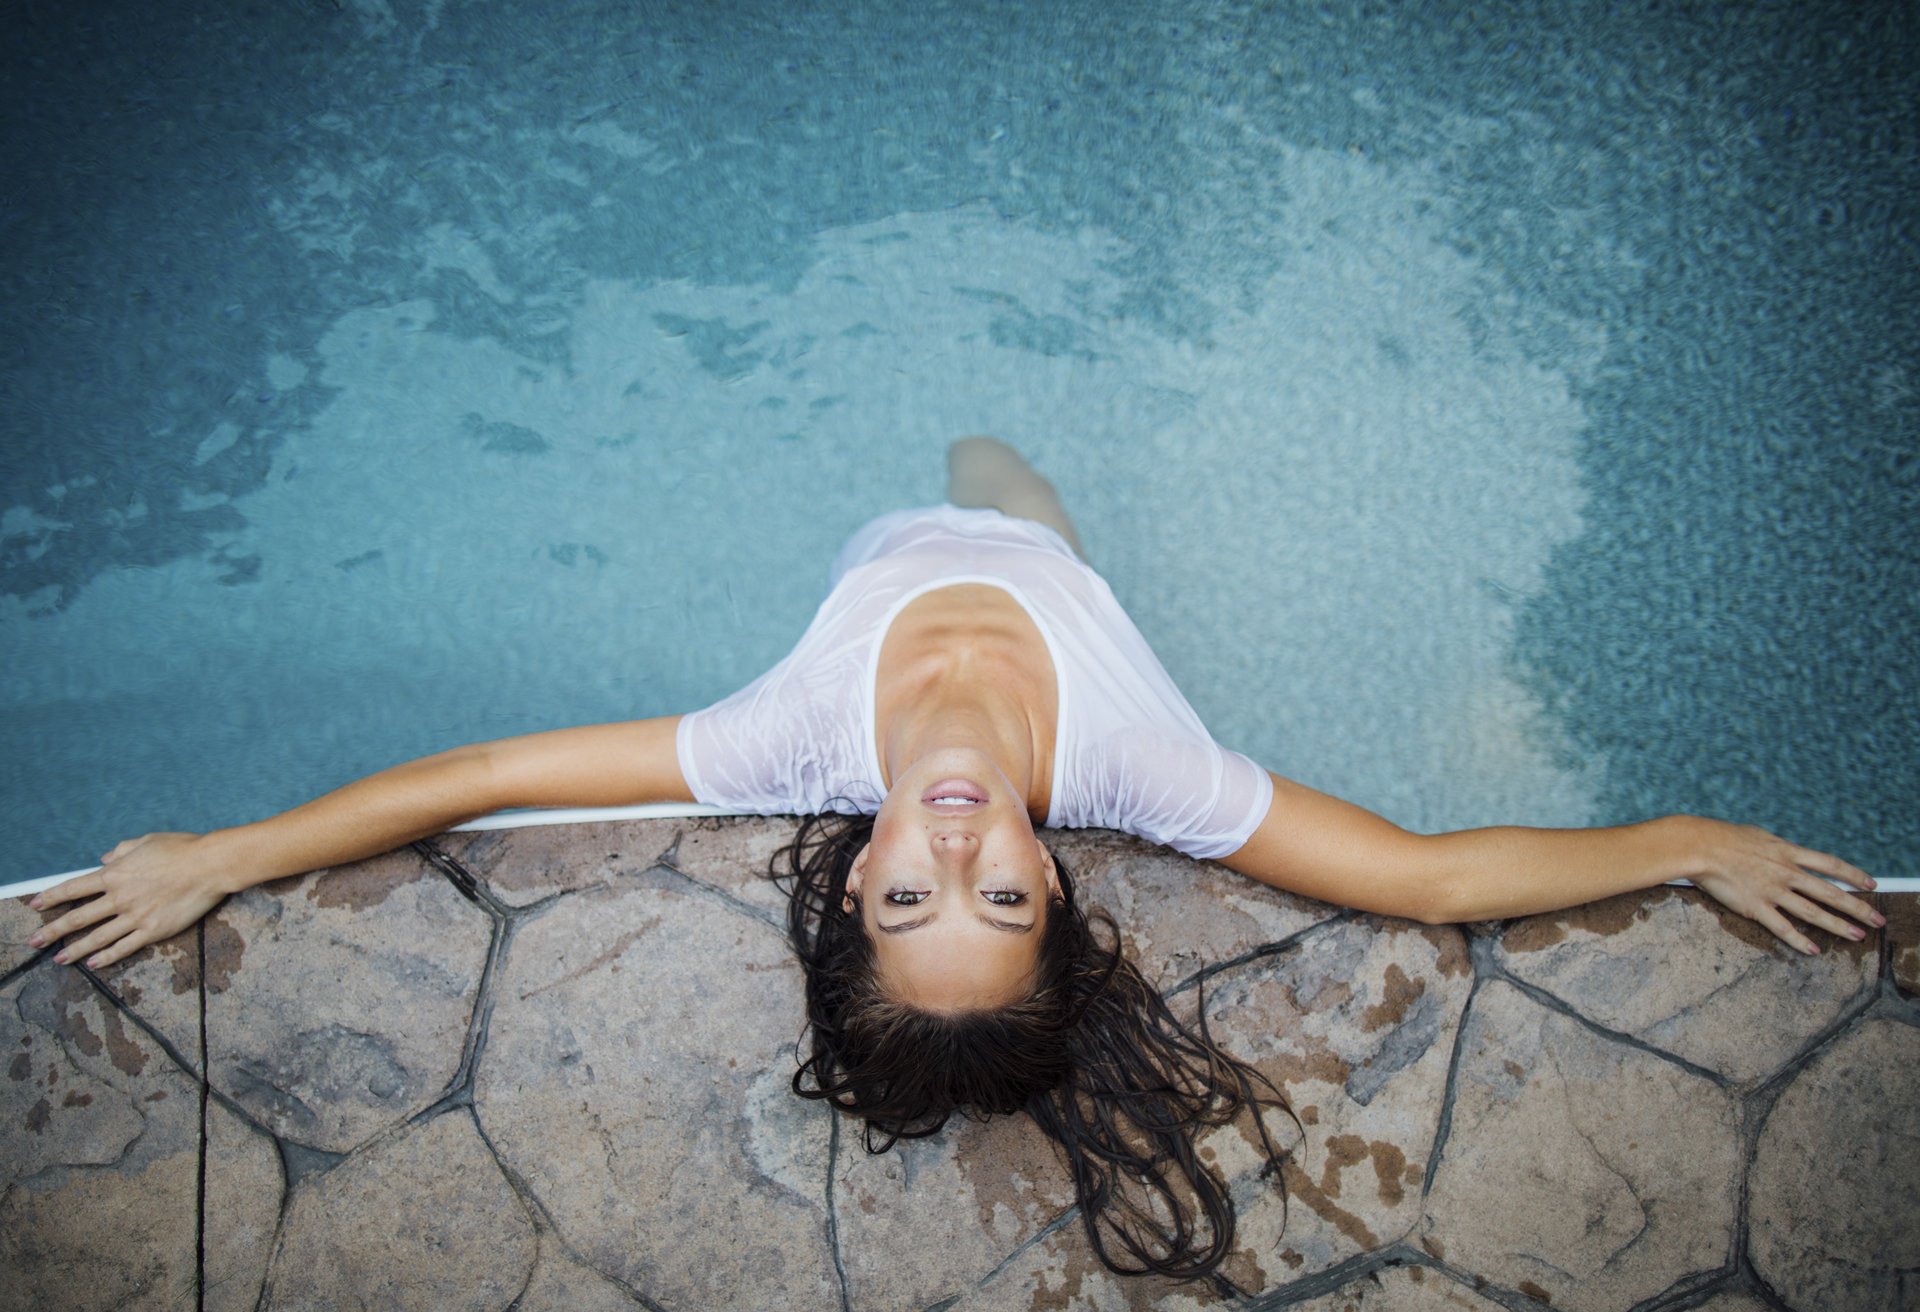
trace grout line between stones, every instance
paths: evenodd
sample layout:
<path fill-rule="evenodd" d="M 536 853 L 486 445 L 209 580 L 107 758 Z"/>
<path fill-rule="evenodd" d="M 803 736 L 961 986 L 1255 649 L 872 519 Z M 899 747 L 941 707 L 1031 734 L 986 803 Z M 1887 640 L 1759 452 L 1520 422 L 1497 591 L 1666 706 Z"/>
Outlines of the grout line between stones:
<path fill-rule="evenodd" d="M 0 974 L 0 990 L 4 990 L 38 966 L 41 962 L 54 954 L 58 949 L 51 945 L 40 950 L 8 971 Z"/>
<path fill-rule="evenodd" d="M 496 987 L 506 953 L 516 927 L 512 920 L 502 916 L 493 919 L 487 955 L 462 1050 L 461 1059 L 441 1101 L 450 1102 L 457 1099 L 471 1105 L 478 1067 L 490 1032 L 490 1021 L 494 1010 Z"/>
<path fill-rule="evenodd" d="M 194 1064 L 163 1034 L 122 999 L 98 974 L 84 964 L 55 968 L 79 970 L 82 974 L 111 1005 L 159 1046 L 167 1057 L 172 1061 L 190 1078 L 196 1078 Z"/>
<path fill-rule="evenodd" d="M 268 1292 L 273 1266 L 282 1247 L 285 1228 L 285 1215 L 292 1189 L 287 1179 L 283 1156 L 279 1151 L 280 1144 L 269 1134 L 268 1140 L 276 1148 L 276 1163 L 281 1169 L 281 1203 L 272 1234 L 266 1245 L 267 1260 L 262 1270 L 260 1287 L 257 1293 L 254 1312 L 265 1312 L 269 1307 Z"/>
<path fill-rule="evenodd" d="M 1798 1312 L 1789 1304 L 1776 1292 L 1770 1286 L 1749 1263 L 1743 1261 L 1742 1268 L 1748 1279 L 1746 1291 L 1775 1312 Z"/>
<path fill-rule="evenodd" d="M 1810 1038 L 1801 1049 L 1773 1074 L 1757 1084 L 1747 1094 L 1748 1099 L 1763 1100 L 1768 1111 L 1781 1093 L 1815 1057 L 1846 1032 L 1854 1028 L 1878 1002 L 1878 989 L 1867 989 L 1857 996 L 1825 1027 Z"/>
<path fill-rule="evenodd" d="M 1402 1265 L 1429 1265 L 1430 1261 L 1400 1240 L 1383 1248 L 1361 1252 L 1332 1267 L 1286 1284 L 1249 1302 L 1247 1312 L 1273 1312 L 1328 1295 L 1350 1283 L 1365 1278 L 1386 1267 Z"/>
<path fill-rule="evenodd" d="M 1473 981 L 1454 1030 L 1452 1050 L 1449 1059 L 1440 1112 L 1436 1122 L 1435 1134 L 1427 1156 L 1421 1193 L 1423 1207 L 1432 1190 L 1450 1134 L 1460 1068 L 1464 1059 L 1465 1038 L 1477 997 L 1487 980 L 1493 977 L 1491 940 L 1468 936 L 1469 961 L 1473 971 Z"/>
<path fill-rule="evenodd" d="M 583 1258 L 567 1239 L 529 1181 L 509 1164 L 485 1129 L 475 1105 L 464 1108 L 470 1117 L 477 1134 L 520 1204 L 527 1211 L 541 1244 L 550 1238 L 559 1244 L 569 1258 L 624 1291 L 649 1312 L 663 1312 L 662 1308 L 645 1294 L 618 1277 L 610 1274 Z"/>
<path fill-rule="evenodd" d="M 975 1289 L 983 1289 L 1004 1270 L 1025 1253 L 1065 1227 L 1069 1222 L 1081 1215 L 1078 1203 L 1067 1207 L 1026 1241 L 1018 1246 L 976 1282 Z"/>
<path fill-rule="evenodd" d="M 748 903 L 722 888 L 688 873 L 664 855 L 648 868 L 665 870 L 691 886 L 708 899 L 717 901 L 731 910 L 768 926 L 784 937 L 787 929 L 780 919 Z"/>
<path fill-rule="evenodd" d="M 1684 1273 L 1665 1289 L 1633 1305 L 1627 1312 L 1680 1312 L 1684 1309 L 1696 1307 L 1715 1292 L 1728 1284 L 1732 1278 L 1732 1264 L 1728 1263 L 1717 1269 Z"/>
<path fill-rule="evenodd" d="M 511 916 L 512 909 L 497 899 L 462 863 L 427 840 L 418 840 L 411 844 L 412 849 L 443 875 L 465 897 L 496 920 Z"/>
<path fill-rule="evenodd" d="M 1740 1093 L 1738 1082 L 1718 1072 L 1706 1068 L 1630 1034 L 1612 1029 L 1587 1016 L 1553 993 L 1511 974 L 1490 961 L 1487 966 L 1491 976 L 1516 989 L 1543 1007 L 1574 1021 L 1592 1033 L 1608 1041 L 1643 1052 L 1675 1066 L 1736 1096 Z"/>
<path fill-rule="evenodd" d="M 196 1254 L 195 1299 L 196 1312 L 205 1312 L 206 1254 L 206 1204 L 208 1175 L 210 1074 L 208 1056 L 205 922 L 203 917 L 196 925 L 199 1066 L 198 1103 L 199 1122 L 196 1191 Z"/>
<path fill-rule="evenodd" d="M 838 1225 L 836 1187 L 841 1135 L 841 1114 L 829 1106 L 830 1130 L 825 1197 L 827 1220 L 827 1238 L 839 1289 L 842 1312 L 851 1312 L 850 1294 L 841 1252 Z"/>
<path fill-rule="evenodd" d="M 1316 922 L 1280 939 L 1251 949 L 1229 960 L 1204 966 L 1165 990 L 1162 995 L 1169 999 L 1184 993 L 1219 975 L 1268 957 L 1282 954 L 1301 946 L 1310 939 L 1331 931 L 1332 927 L 1355 919 L 1359 913 L 1346 910 L 1325 920 Z"/>

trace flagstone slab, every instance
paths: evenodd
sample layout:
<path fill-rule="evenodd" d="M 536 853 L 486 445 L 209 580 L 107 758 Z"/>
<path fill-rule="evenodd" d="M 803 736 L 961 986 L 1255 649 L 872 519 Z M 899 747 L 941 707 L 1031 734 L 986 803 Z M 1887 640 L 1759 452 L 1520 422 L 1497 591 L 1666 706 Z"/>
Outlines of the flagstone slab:
<path fill-rule="evenodd" d="M 680 875 L 659 869 L 559 900 L 515 931 L 497 987 L 489 1038 L 475 1090 L 477 1117 L 503 1161 L 531 1191 L 578 1259 L 667 1308 L 705 1308 L 721 1288 L 740 1306 L 839 1306 L 840 1291 L 828 1238 L 827 1183 L 832 1114 L 823 1104 L 797 1099 L 788 1088 L 803 1014 L 800 972 L 776 930 L 687 887 Z"/>
<path fill-rule="evenodd" d="M 1724 1266 L 1731 1249 L 1738 1188 L 1738 1108 L 1724 1089 L 1650 1053 L 1600 1038 L 1584 1025 L 1541 1006 L 1504 981 L 1481 988 L 1463 1030 L 1450 1129 L 1427 1201 L 1422 1240 L 1454 1267 L 1561 1308 L 1603 1310 L 1625 1308 L 1664 1290 L 1685 1274 Z"/>
<path fill-rule="evenodd" d="M 47 961 L 0 992 L 0 1045 L 9 1066 L 0 1084 L 0 1159 L 6 1162 L 4 1190 L 0 1196 L 0 1299 L 0 1309 L 66 1310 L 192 1305 L 196 1275 L 196 1206 L 199 1130 L 198 1086 L 79 973 Z"/>
<path fill-rule="evenodd" d="M 41 950 L 29 946 L 27 940 L 54 916 L 52 910 L 45 914 L 33 910 L 23 898 L 0 899 L 0 977 L 32 960 Z"/>
<path fill-rule="evenodd" d="M 349 866 L 252 888 L 228 900 L 209 924 L 207 1027 L 212 1083 L 273 1134 L 331 1152 L 347 1152 L 422 1110 L 442 1094 L 457 1073 L 493 930 L 491 920 L 416 853 L 404 850 Z M 216 980 L 215 941 L 231 944 Z M 147 1006 L 157 991 L 150 989 L 139 1005 Z"/>
<path fill-rule="evenodd" d="M 558 894 L 603 886 L 622 875 L 652 867 L 670 847 L 687 821 L 662 819 L 582 823 L 442 834 L 428 841 L 470 871 L 500 903 L 521 908 Z"/>
<path fill-rule="evenodd" d="M 1514 923 L 1499 940 L 1499 963 L 1514 976 L 1550 992 L 1590 1019 L 1741 1083 L 1755 1083 L 1774 1073 L 1835 1019 L 1872 980 L 1877 966 L 1877 945 L 1821 937 L 1823 951 L 1811 958 L 1789 947 L 1757 923 L 1733 913 L 1697 890 L 1661 887 Z"/>
<path fill-rule="evenodd" d="M 538 1251 L 533 1223 L 481 1139 L 470 1112 L 455 1110 L 400 1130 L 362 1149 L 332 1170 L 303 1178 L 292 1197 L 270 1273 L 265 1305 L 270 1309 L 332 1311 L 343 1308 L 422 1308 L 494 1312 L 509 1305 L 526 1284 Z"/>
<path fill-rule="evenodd" d="M 1884 931 L 1889 942 L 1892 976 L 1897 988 L 1908 997 L 1920 996 L 1920 894 L 1885 894 L 1877 896 L 1876 905 L 1887 921 Z"/>
<path fill-rule="evenodd" d="M 1190 977 L 1202 967 L 1230 961 L 1341 914 L 1343 909 L 1275 890 L 1211 862 L 1196 861 L 1130 836 L 1106 831 L 1043 831 L 1041 836 L 1070 867 L 1081 903 L 1112 914 L 1142 973 L 1162 990 Z"/>
<path fill-rule="evenodd" d="M 1698 1312 L 1772 1312 L 1771 1306 L 1752 1293 L 1742 1290 L 1723 1292 L 1698 1305 Z"/>
<path fill-rule="evenodd" d="M 862 1143 L 862 1122 L 843 1118 L 835 1196 L 839 1241 L 851 1308 L 858 1310 L 925 1307 L 972 1288 L 1020 1245 L 1030 1240 L 1075 1202 L 1070 1177 L 1053 1143 L 1025 1114 L 979 1122 L 956 1118 L 938 1135 L 925 1140 L 903 1141 L 884 1154 L 868 1154 Z M 939 1235 L 939 1243 L 926 1243 L 927 1235 Z M 911 1262 L 898 1260 L 902 1253 L 913 1253 Z"/>
<path fill-rule="evenodd" d="M 799 825 L 795 820 L 779 817 L 706 817 L 679 821 L 678 840 L 666 862 L 690 878 L 719 890 L 755 909 L 777 924 L 785 925 L 788 899 L 783 886 L 768 875 L 775 854 L 791 843 Z"/>
<path fill-rule="evenodd" d="M 1197 1312 L 1229 1305 L 1209 1282 L 1177 1282 L 1158 1277 L 1120 1277 L 1102 1267 L 1075 1222 L 1016 1254 L 986 1282 L 963 1295 L 942 1312 Z"/>
<path fill-rule="evenodd" d="M 1473 984 L 1465 940 L 1458 930 L 1366 916 L 1327 925 L 1287 951 L 1224 972 L 1210 981 L 1205 1002 L 1215 1042 L 1256 1067 L 1283 1090 L 1306 1135 L 1284 1166 L 1286 1200 L 1258 1173 L 1263 1162 L 1248 1123 L 1222 1127 L 1203 1136 L 1201 1152 L 1231 1183 L 1240 1223 L 1234 1253 L 1223 1271 L 1240 1289 L 1273 1290 L 1400 1239 L 1420 1220 L 1424 1175 L 1444 1104 L 1452 1041 Z M 1298 1140 L 1291 1123 L 1277 1113 L 1268 1120 L 1282 1148 Z"/>
<path fill-rule="evenodd" d="M 1436 1270 L 1414 1265 L 1386 1268 L 1349 1282 L 1328 1295 L 1293 1305 L 1297 1312 L 1501 1312 L 1501 1305 L 1484 1298 Z"/>
<path fill-rule="evenodd" d="M 195 927 L 143 949 L 95 973 L 103 986 L 168 1041 L 186 1069 L 198 1076 L 199 1066 L 201 940 L 204 934 L 210 989 L 224 992 L 244 957 L 244 945 L 228 920 L 217 910 Z"/>
<path fill-rule="evenodd" d="M 204 1241 L 204 1308 L 211 1312 L 249 1312 L 257 1306 L 278 1230 L 285 1185 L 279 1153 L 273 1140 L 213 1099 L 207 1103 L 207 1154 Z"/>
<path fill-rule="evenodd" d="M 540 1237 L 538 1258 L 526 1289 L 513 1305 L 515 1312 L 642 1312 L 647 1307 L 635 1295 L 568 1255 L 555 1235 L 549 1231 Z"/>
<path fill-rule="evenodd" d="M 1831 1312 L 1915 1306 L 1920 1297 L 1920 1109 L 1920 1029 L 1892 1019 L 1865 1019 L 1824 1048 L 1794 1077 L 1766 1117 L 1749 1177 L 1749 1253 L 1758 1274 L 1792 1306 Z"/>

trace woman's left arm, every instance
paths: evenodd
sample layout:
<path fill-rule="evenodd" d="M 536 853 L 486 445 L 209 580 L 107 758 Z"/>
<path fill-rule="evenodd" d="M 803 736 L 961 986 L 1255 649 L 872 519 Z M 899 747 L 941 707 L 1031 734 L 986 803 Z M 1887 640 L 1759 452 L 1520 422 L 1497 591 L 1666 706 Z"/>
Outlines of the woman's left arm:
<path fill-rule="evenodd" d="M 1275 775 L 1273 803 L 1258 830 L 1224 864 L 1274 887 L 1361 909 L 1436 924 L 1527 915 L 1555 910 L 1685 878 L 1731 909 L 1756 921 L 1802 953 L 1818 951 L 1796 921 L 1854 940 L 1865 936 L 1859 926 L 1885 923 L 1872 907 L 1820 876 L 1824 875 L 1866 892 L 1875 887 L 1870 877 L 1841 859 L 1792 844 L 1756 827 L 1679 815 L 1619 827 L 1570 830 L 1499 827 L 1430 835 L 1413 834 L 1366 810 Z"/>

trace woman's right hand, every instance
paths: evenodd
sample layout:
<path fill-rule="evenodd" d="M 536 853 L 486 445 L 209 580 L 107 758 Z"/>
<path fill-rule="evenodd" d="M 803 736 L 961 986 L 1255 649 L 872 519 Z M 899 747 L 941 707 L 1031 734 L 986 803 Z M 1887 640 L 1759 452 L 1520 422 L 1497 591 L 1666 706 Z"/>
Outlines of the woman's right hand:
<path fill-rule="evenodd" d="M 64 964 L 84 958 L 89 969 L 105 967 L 152 943 L 173 936 L 197 922 L 225 897 L 228 889 L 220 877 L 221 863 L 208 836 L 170 831 L 123 841 L 103 856 L 100 869 L 74 878 L 36 896 L 28 904 L 36 910 L 77 902 L 73 908 L 46 925 L 28 940 L 34 948 L 90 929 L 84 936 L 65 946 L 55 959 Z"/>

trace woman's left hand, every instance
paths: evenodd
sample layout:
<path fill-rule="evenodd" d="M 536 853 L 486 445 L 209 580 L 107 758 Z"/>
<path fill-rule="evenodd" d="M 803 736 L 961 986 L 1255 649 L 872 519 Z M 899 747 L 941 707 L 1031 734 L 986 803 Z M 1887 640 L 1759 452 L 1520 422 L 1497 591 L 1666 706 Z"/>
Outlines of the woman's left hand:
<path fill-rule="evenodd" d="M 1687 857 L 1683 876 L 1728 908 L 1761 924 L 1787 944 L 1806 954 L 1818 953 L 1818 947 L 1801 930 L 1796 920 L 1850 940 L 1865 939 L 1865 926 L 1880 927 L 1886 922 L 1869 904 L 1829 882 L 1823 875 L 1865 892 L 1876 887 L 1870 876 L 1838 857 L 1795 845 L 1755 826 L 1736 825 L 1695 816 L 1675 816 L 1661 822 L 1673 829 Z"/>

